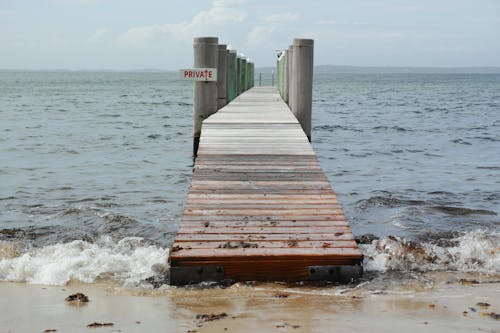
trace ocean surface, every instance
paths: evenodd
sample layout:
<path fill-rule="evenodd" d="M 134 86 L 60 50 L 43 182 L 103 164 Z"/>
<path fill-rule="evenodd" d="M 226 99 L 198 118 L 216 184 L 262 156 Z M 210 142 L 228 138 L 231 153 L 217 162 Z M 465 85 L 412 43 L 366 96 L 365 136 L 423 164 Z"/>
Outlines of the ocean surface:
<path fill-rule="evenodd" d="M 180 81 L 177 72 L 26 72 L 0 71 L 0 281 L 8 281 L 60 285 L 73 281 L 87 282 L 108 281 L 126 286 L 148 285 L 168 274 L 168 251 L 180 223 L 192 171 L 192 82 Z M 330 179 L 364 253 L 366 278 L 397 272 L 415 274 L 434 271 L 467 272 L 500 277 L 500 74 L 364 73 L 333 73 L 325 70 L 315 73 L 313 97 L 313 145 L 325 172 Z"/>

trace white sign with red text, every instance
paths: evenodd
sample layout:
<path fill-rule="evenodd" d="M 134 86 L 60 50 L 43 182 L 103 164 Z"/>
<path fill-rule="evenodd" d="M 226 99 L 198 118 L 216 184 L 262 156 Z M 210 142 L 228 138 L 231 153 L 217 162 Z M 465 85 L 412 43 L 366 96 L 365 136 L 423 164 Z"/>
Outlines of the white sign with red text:
<path fill-rule="evenodd" d="M 194 68 L 192 69 L 182 69 L 181 68 L 180 73 L 183 79 L 187 80 L 200 81 L 217 81 L 217 69 L 215 68 Z"/>

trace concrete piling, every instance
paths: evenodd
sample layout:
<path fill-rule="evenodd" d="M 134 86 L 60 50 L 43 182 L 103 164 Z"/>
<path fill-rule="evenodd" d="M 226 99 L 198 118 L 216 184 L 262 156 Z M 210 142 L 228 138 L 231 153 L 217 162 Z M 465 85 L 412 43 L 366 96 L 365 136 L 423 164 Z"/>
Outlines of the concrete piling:
<path fill-rule="evenodd" d="M 288 49 L 288 65 L 287 63 L 288 71 L 288 101 L 287 101 L 290 108 L 292 110 L 293 100 L 294 95 L 293 90 L 292 83 L 294 79 L 293 66 L 293 47 L 291 44 Z"/>
<path fill-rule="evenodd" d="M 283 77 L 284 75 L 283 94 L 283 99 L 288 105 L 289 93 L 289 54 L 288 50 L 285 50 L 285 57 L 284 72 Z"/>
<path fill-rule="evenodd" d="M 250 80 L 251 68 L 251 64 L 250 59 L 247 58 L 246 68 L 245 79 L 245 86 L 246 90 L 250 89 Z"/>
<path fill-rule="evenodd" d="M 246 77 L 247 65 L 247 61 L 245 57 L 242 57 L 241 60 L 241 71 L 240 75 L 241 89 L 240 94 L 246 91 Z"/>
<path fill-rule="evenodd" d="M 311 140 L 311 123 L 312 101 L 313 62 L 313 56 L 314 40 L 310 39 L 294 39 L 293 44 L 292 77 L 293 75 L 292 86 L 292 101 L 291 110 L 300 123 L 310 142 Z"/>
<path fill-rule="evenodd" d="M 217 82 L 211 81 L 194 81 L 194 129 L 193 136 L 194 140 L 193 145 L 193 154 L 196 156 L 199 144 L 201 132 L 202 121 L 217 111 Z M 194 47 L 194 68 L 218 68 L 218 37 L 198 37 L 194 39 L 193 49 Z"/>
<path fill-rule="evenodd" d="M 241 68 L 242 64 L 241 62 L 241 58 L 238 54 L 236 61 L 237 66 L 236 69 L 236 96 L 238 96 L 241 92 L 241 84 L 240 80 L 241 74 Z"/>
<path fill-rule="evenodd" d="M 217 104 L 217 110 L 223 107 L 227 104 L 227 92 L 226 81 L 227 71 L 226 67 L 227 63 L 227 49 L 226 45 L 220 44 L 218 46 L 218 57 L 217 74 L 217 97 L 218 95 Z"/>
<path fill-rule="evenodd" d="M 250 88 L 254 87 L 255 81 L 255 65 L 252 61 L 250 67 Z"/>
<path fill-rule="evenodd" d="M 237 95 L 237 57 L 236 50 L 229 50 L 228 53 L 228 71 L 227 94 L 227 101 L 229 102 L 235 99 Z"/>

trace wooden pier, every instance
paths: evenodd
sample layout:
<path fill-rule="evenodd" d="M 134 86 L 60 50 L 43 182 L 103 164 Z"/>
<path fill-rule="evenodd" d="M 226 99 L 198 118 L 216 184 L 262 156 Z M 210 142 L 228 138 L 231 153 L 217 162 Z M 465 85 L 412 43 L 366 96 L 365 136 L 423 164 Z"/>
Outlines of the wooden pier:
<path fill-rule="evenodd" d="M 361 275 L 363 258 L 330 184 L 322 169 L 303 129 L 274 87 L 258 87 L 249 90 L 203 121 L 197 157 L 182 222 L 170 253 L 171 285 L 181 285 L 206 281 L 307 281 L 322 280 L 346 282 Z"/>

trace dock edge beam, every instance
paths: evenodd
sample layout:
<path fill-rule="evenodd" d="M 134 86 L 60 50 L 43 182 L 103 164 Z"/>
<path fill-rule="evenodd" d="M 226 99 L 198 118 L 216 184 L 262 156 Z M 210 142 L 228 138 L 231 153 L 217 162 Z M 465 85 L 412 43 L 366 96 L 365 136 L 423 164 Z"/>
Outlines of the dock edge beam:
<path fill-rule="evenodd" d="M 234 279 L 230 276 L 226 276 L 224 266 L 220 265 L 200 265 L 196 266 L 170 267 L 170 279 L 169 284 L 175 286 L 180 286 L 194 284 L 198 284 L 203 282 L 214 283 L 220 283 L 226 281 L 238 281 L 238 279 Z M 330 282 L 349 283 L 362 277 L 363 271 L 362 263 L 354 265 L 336 265 L 314 266 L 306 266 L 308 279 L 287 282 Z M 271 279 L 267 282 L 273 281 Z"/>

